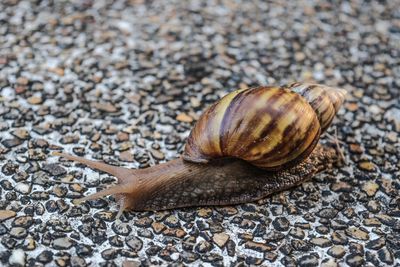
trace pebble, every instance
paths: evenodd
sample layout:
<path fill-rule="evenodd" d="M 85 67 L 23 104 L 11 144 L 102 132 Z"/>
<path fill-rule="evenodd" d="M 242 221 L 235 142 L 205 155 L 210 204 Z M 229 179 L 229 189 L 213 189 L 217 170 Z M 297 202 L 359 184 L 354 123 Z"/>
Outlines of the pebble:
<path fill-rule="evenodd" d="M 29 97 L 27 100 L 29 104 L 36 105 L 42 104 L 43 100 L 40 96 L 31 96 L 33 97 Z"/>
<path fill-rule="evenodd" d="M 58 238 L 53 241 L 53 248 L 60 250 L 63 250 L 68 249 L 72 247 L 74 243 L 70 238 L 66 237 L 61 237 L 63 238 Z"/>
<path fill-rule="evenodd" d="M 313 255 L 305 255 L 300 258 L 298 262 L 299 266 L 309 267 L 314 266 L 318 266 L 319 264 L 319 260 L 317 256 Z"/>
<path fill-rule="evenodd" d="M 349 227 L 349 228 L 345 230 L 346 235 L 355 239 L 362 240 L 369 240 L 369 236 L 368 232 L 365 231 L 361 229 L 354 227 Z"/>
<path fill-rule="evenodd" d="M 31 191 L 31 186 L 29 184 L 25 183 L 19 183 L 15 185 L 14 190 L 19 193 L 24 194 L 29 194 Z"/>
<path fill-rule="evenodd" d="M 67 173 L 65 169 L 63 167 L 56 163 L 51 163 L 53 164 L 44 164 L 41 169 L 49 173 L 54 176 L 59 176 L 63 175 Z"/>
<path fill-rule="evenodd" d="M 28 233 L 26 229 L 22 227 L 15 227 L 11 228 L 9 233 L 11 237 L 19 239 L 22 239 L 26 237 Z"/>
<path fill-rule="evenodd" d="M 193 122 L 193 118 L 190 116 L 184 113 L 181 113 L 177 115 L 176 120 L 177 120 L 181 122 L 185 122 L 189 123 Z"/>
<path fill-rule="evenodd" d="M 23 142 L 24 141 L 18 138 L 14 138 L 12 139 L 6 139 L 2 140 L 1 144 L 5 146 L 7 148 L 11 148 L 21 145 Z"/>
<path fill-rule="evenodd" d="M 356 267 L 361 266 L 363 265 L 365 261 L 362 255 L 356 254 L 351 254 L 347 256 L 346 256 L 345 260 L 348 265 L 352 267 Z"/>
<path fill-rule="evenodd" d="M 376 167 L 372 162 L 367 161 L 363 161 L 358 164 L 358 165 L 360 169 L 366 171 L 371 172 L 375 171 Z"/>
<path fill-rule="evenodd" d="M 12 218 L 16 216 L 16 212 L 11 210 L 0 210 L 0 221 L 4 221 L 8 219 Z"/>
<path fill-rule="evenodd" d="M 346 252 L 343 246 L 333 245 L 335 246 L 330 247 L 327 252 L 329 255 L 335 258 L 342 258 L 345 254 Z"/>
<path fill-rule="evenodd" d="M 45 264 L 48 263 L 50 263 L 53 259 L 53 252 L 52 252 L 48 250 L 45 250 L 41 252 L 36 258 L 37 261 Z"/>
<path fill-rule="evenodd" d="M 24 140 L 29 139 L 30 135 L 28 131 L 29 130 L 18 128 L 20 129 L 17 129 L 11 132 L 12 135 L 20 139 Z"/>
<path fill-rule="evenodd" d="M 215 233 L 212 238 L 215 244 L 217 244 L 217 246 L 221 248 L 225 246 L 229 239 L 230 238 L 228 234 L 224 233 Z"/>
<path fill-rule="evenodd" d="M 378 251 L 378 256 L 381 261 L 386 264 L 391 265 L 394 263 L 394 260 L 392 252 L 386 247 L 384 247 Z"/>
<path fill-rule="evenodd" d="M 330 247 L 332 244 L 330 240 L 324 237 L 315 237 L 317 238 L 312 238 L 310 241 L 310 243 L 320 247 Z"/>
<path fill-rule="evenodd" d="M 14 250 L 13 250 L 10 256 L 9 260 L 9 264 L 12 266 L 16 265 L 17 266 L 25 266 L 26 260 L 26 256 L 25 252 L 21 249 L 16 249 Z"/>
<path fill-rule="evenodd" d="M 370 197 L 374 196 L 379 188 L 379 185 L 376 183 L 372 181 L 368 181 L 362 185 L 362 190 Z"/>
<path fill-rule="evenodd" d="M 137 237 L 133 236 L 128 236 L 125 241 L 128 247 L 135 252 L 140 251 L 143 246 L 143 244 L 142 240 Z"/>
<path fill-rule="evenodd" d="M 289 230 L 290 224 L 290 223 L 286 218 L 282 217 L 277 217 L 279 218 L 274 219 L 272 223 L 272 224 L 277 231 L 285 231 Z"/>
<path fill-rule="evenodd" d="M 379 237 L 381 238 L 374 239 L 370 241 L 367 244 L 366 242 L 366 246 L 368 249 L 377 250 L 383 247 L 384 245 L 385 247 L 386 242 L 384 238 L 383 237 Z"/>

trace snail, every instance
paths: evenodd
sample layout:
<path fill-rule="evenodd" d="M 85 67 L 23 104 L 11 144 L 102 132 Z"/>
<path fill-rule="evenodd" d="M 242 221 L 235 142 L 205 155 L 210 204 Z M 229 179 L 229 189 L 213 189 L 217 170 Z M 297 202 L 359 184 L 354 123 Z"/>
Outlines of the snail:
<path fill-rule="evenodd" d="M 129 169 L 115 166 L 55 151 L 54 154 L 86 165 L 118 177 L 118 184 L 75 201 L 76 204 L 108 195 L 115 195 L 120 205 L 118 218 L 126 208 L 138 211 L 147 210 L 161 210 L 193 206 L 218 205 L 229 205 L 255 201 L 298 184 L 327 168 L 337 161 L 337 155 L 334 149 L 318 144 L 321 135 L 329 126 L 344 100 L 346 90 L 316 84 L 307 84 L 295 83 L 282 86 L 263 86 L 231 92 L 205 110 L 189 134 L 182 157 L 144 169 Z"/>

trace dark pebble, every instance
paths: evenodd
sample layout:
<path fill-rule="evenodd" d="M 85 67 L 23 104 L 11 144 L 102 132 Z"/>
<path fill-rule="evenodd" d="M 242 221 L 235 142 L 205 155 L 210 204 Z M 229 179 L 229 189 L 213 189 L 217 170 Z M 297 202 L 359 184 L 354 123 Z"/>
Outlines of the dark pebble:
<path fill-rule="evenodd" d="M 111 245 L 115 247 L 122 247 L 124 246 L 124 242 L 123 242 L 122 238 L 116 235 L 115 236 L 109 237 L 108 240 L 110 244 Z"/>
<path fill-rule="evenodd" d="M 106 260 L 110 260 L 115 259 L 118 255 L 118 250 L 117 250 L 113 248 L 108 248 L 110 249 L 107 249 L 101 252 L 101 256 Z"/>
<path fill-rule="evenodd" d="M 143 243 L 142 240 L 137 237 L 133 236 L 128 236 L 125 241 L 128 246 L 129 247 L 135 252 L 139 251 L 143 247 Z"/>
<path fill-rule="evenodd" d="M 128 236 L 132 229 L 129 225 L 130 224 L 124 223 L 119 223 L 115 222 L 112 224 L 112 228 L 115 233 L 119 235 L 126 236 Z"/>
<path fill-rule="evenodd" d="M 36 258 L 37 261 L 45 264 L 51 262 L 53 259 L 53 252 L 46 250 L 45 250 L 41 252 Z"/>
<path fill-rule="evenodd" d="M 388 249 L 388 248 L 384 247 L 378 251 L 378 256 L 381 261 L 386 264 L 391 265 L 394 263 L 393 253 Z"/>
<path fill-rule="evenodd" d="M 358 254 L 351 254 L 347 256 L 346 256 L 345 260 L 348 265 L 352 267 L 356 267 L 361 266 L 363 265 L 365 261 L 362 255 Z"/>
<path fill-rule="evenodd" d="M 92 255 L 93 254 L 93 250 L 89 245 L 81 244 L 77 244 L 73 247 L 75 247 L 76 254 L 81 257 L 87 257 Z"/>
<path fill-rule="evenodd" d="M 278 217 L 272 221 L 272 225 L 274 226 L 275 230 L 280 231 L 285 231 L 289 230 L 290 224 L 290 223 L 286 218 L 282 217 Z"/>
<path fill-rule="evenodd" d="M 306 256 L 302 256 L 298 261 L 299 266 L 304 267 L 311 267 L 318 266 L 319 264 L 319 260 L 317 256 L 313 255 L 304 255 Z"/>
<path fill-rule="evenodd" d="M 57 163 L 53 163 L 49 164 L 44 164 L 41 169 L 49 173 L 54 176 L 59 176 L 63 175 L 67 173 L 66 169 L 61 166 Z"/>

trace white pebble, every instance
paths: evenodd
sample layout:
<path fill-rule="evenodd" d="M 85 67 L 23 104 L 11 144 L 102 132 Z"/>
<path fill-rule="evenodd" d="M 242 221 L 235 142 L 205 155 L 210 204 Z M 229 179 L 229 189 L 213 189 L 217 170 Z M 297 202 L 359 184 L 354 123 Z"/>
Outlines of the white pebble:
<path fill-rule="evenodd" d="M 16 185 L 14 189 L 18 192 L 24 194 L 28 194 L 30 191 L 30 185 L 25 183 L 20 183 L 16 184 Z"/>
<path fill-rule="evenodd" d="M 9 259 L 9 264 L 12 265 L 19 265 L 24 266 L 25 264 L 25 260 L 26 256 L 23 250 L 21 249 L 17 249 L 13 251 Z"/>

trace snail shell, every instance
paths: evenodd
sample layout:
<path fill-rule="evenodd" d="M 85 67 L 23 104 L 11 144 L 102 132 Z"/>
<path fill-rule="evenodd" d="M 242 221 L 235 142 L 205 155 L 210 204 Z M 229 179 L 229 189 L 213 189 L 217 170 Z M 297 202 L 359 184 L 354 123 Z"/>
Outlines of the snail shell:
<path fill-rule="evenodd" d="M 208 108 L 199 119 L 188 138 L 183 156 L 185 160 L 192 162 L 205 163 L 212 159 L 228 157 L 240 158 L 260 168 L 271 170 L 277 170 L 289 165 L 293 165 L 307 157 L 311 153 L 318 141 L 321 133 L 329 126 L 344 99 L 346 91 L 317 84 L 306 84 L 294 83 L 289 85 L 280 87 L 269 87 L 263 86 L 255 88 L 239 90 L 228 94 Z"/>

